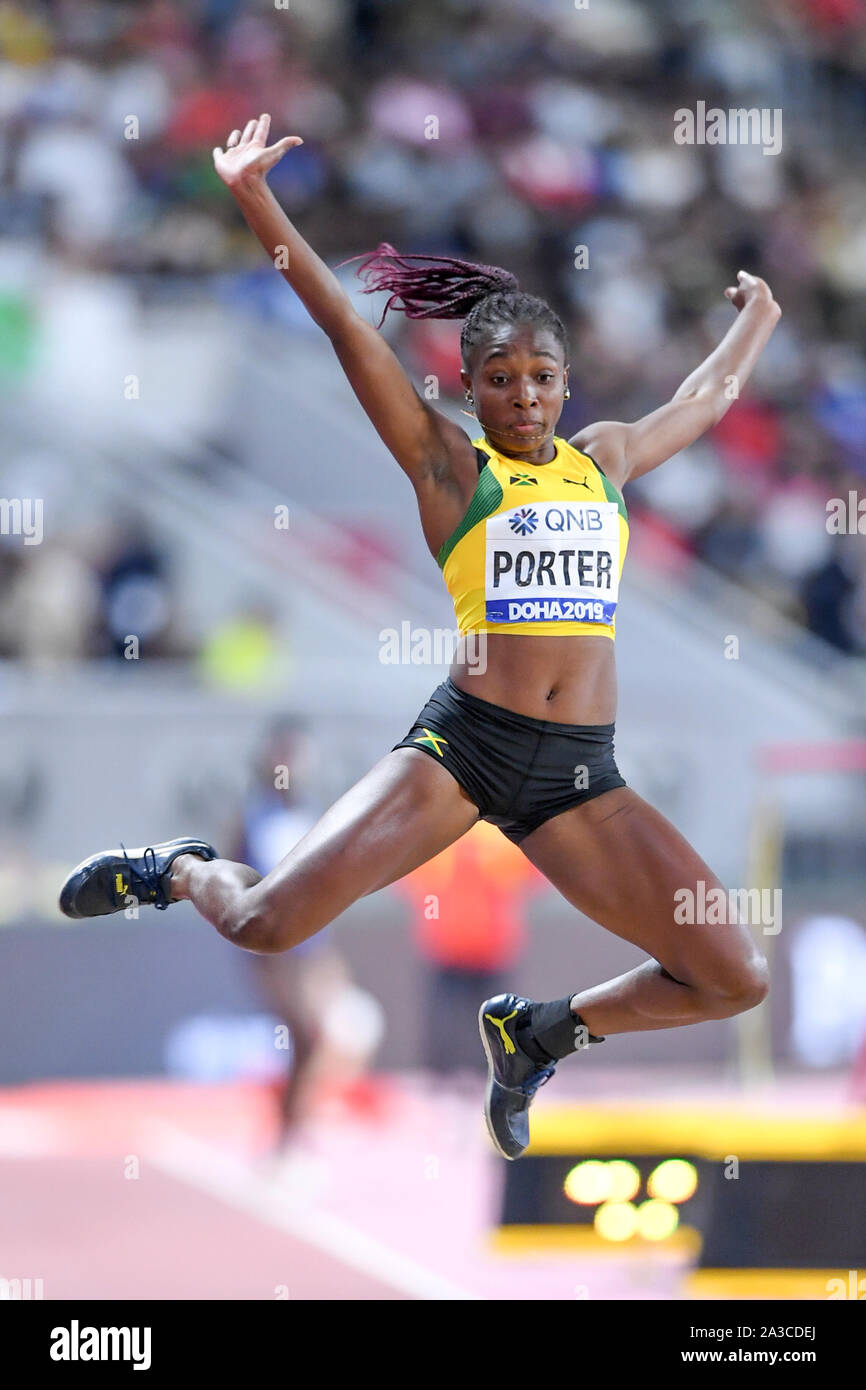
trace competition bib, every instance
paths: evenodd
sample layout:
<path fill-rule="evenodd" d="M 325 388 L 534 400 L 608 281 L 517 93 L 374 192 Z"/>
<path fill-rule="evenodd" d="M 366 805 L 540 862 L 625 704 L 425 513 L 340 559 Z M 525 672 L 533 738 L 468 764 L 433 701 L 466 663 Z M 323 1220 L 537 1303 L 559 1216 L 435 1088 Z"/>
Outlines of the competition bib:
<path fill-rule="evenodd" d="M 498 623 L 568 621 L 611 625 L 617 605 L 619 574 L 619 532 L 618 509 L 616 503 L 591 501 L 584 503 L 535 503 L 508 510 L 486 520 L 485 588 L 486 620 Z"/>

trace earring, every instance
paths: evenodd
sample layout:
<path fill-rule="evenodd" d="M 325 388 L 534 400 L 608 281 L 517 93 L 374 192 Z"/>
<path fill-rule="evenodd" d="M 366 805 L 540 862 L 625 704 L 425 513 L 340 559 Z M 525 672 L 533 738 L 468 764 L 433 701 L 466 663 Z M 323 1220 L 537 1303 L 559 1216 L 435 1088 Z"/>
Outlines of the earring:
<path fill-rule="evenodd" d="M 474 398 L 472 392 L 467 388 L 465 391 L 465 399 L 470 405 L 474 405 Z"/>
<path fill-rule="evenodd" d="M 566 387 L 564 394 L 564 400 L 570 399 L 571 393 L 570 388 Z"/>

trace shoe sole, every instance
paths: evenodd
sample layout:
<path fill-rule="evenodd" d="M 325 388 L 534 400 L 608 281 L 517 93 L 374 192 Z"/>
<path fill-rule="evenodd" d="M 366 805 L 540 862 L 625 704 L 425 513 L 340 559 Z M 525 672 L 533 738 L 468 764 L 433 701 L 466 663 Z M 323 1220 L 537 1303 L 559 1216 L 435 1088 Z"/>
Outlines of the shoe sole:
<path fill-rule="evenodd" d="M 514 1161 L 522 1156 L 524 1149 L 520 1154 L 514 1155 L 508 1154 L 502 1147 L 495 1133 L 491 1122 L 490 1115 L 492 1088 L 495 1081 L 494 1066 L 483 1018 L 486 1000 L 479 1009 L 478 1015 L 479 1031 L 486 1058 L 488 1063 L 488 1080 L 485 1095 L 484 1114 L 487 1130 L 493 1144 L 499 1154 L 508 1161 Z"/>

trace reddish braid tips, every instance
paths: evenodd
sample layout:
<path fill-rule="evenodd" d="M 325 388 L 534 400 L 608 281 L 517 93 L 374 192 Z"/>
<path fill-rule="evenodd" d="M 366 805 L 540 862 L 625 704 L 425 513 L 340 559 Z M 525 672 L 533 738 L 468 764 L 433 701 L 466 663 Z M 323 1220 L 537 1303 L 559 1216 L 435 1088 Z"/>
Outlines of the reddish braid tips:
<path fill-rule="evenodd" d="M 381 328 L 389 309 L 398 309 L 411 319 L 464 319 L 460 345 L 465 363 L 477 345 L 501 324 L 534 323 L 550 330 L 559 342 L 567 358 L 567 336 L 562 322 L 545 301 L 521 291 L 516 276 L 500 267 L 477 264 L 450 257 L 411 254 L 401 255 L 389 243 L 381 243 L 374 252 L 342 262 L 361 261 L 356 274 L 364 281 L 364 294 L 385 291 L 390 293 L 377 328 Z"/>
<path fill-rule="evenodd" d="M 378 326 L 382 325 L 389 309 L 398 308 L 410 318 L 464 319 L 481 300 L 498 291 L 517 290 L 519 286 L 515 275 L 499 267 L 479 265 L 454 258 L 398 253 L 389 243 L 381 243 L 375 251 L 365 256 L 357 271 L 358 276 L 365 281 L 364 293 L 391 291 Z"/>

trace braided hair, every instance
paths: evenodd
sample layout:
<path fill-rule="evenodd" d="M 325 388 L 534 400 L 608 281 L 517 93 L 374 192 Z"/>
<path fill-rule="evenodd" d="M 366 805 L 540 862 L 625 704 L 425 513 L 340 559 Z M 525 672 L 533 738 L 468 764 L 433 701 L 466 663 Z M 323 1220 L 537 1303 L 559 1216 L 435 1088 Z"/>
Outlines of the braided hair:
<path fill-rule="evenodd" d="M 363 292 L 391 291 L 377 328 L 382 325 L 389 309 L 398 308 L 410 318 L 464 319 L 460 340 L 464 366 L 468 363 L 475 348 L 493 328 L 506 324 L 530 323 L 549 330 L 560 344 L 567 358 L 567 336 L 561 319 L 542 299 L 521 291 L 516 277 L 501 267 L 481 265 L 449 257 L 399 254 L 389 243 L 381 243 L 375 251 L 363 257 L 357 273 L 365 283 Z"/>

